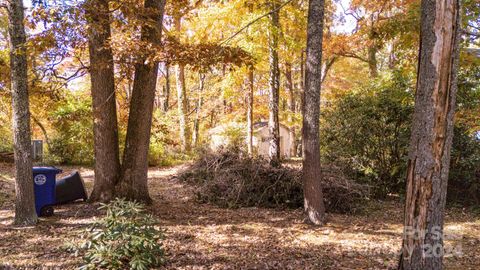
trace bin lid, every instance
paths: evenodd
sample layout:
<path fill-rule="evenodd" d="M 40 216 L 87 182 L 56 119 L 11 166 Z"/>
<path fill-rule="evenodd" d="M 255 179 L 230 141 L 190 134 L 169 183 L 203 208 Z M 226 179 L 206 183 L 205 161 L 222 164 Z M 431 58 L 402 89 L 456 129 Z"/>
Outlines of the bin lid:
<path fill-rule="evenodd" d="M 62 172 L 62 170 L 54 167 L 33 167 L 33 173 L 52 173 L 57 174 Z"/>

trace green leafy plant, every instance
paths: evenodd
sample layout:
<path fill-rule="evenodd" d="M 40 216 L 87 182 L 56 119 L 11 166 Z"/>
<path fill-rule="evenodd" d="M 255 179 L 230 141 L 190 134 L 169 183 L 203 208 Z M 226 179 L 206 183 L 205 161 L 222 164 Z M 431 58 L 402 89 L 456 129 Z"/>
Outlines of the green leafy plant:
<path fill-rule="evenodd" d="M 106 216 L 93 224 L 87 231 L 83 237 L 85 241 L 78 246 L 75 250 L 77 255 L 81 254 L 83 258 L 83 265 L 78 269 L 127 269 L 144 270 L 162 265 L 165 261 L 165 253 L 162 244 L 163 237 L 163 232 L 155 226 L 154 217 L 145 213 L 143 206 L 139 203 L 126 201 L 122 199 L 117 199 L 108 204 L 103 204 L 99 209 L 106 210 Z"/>

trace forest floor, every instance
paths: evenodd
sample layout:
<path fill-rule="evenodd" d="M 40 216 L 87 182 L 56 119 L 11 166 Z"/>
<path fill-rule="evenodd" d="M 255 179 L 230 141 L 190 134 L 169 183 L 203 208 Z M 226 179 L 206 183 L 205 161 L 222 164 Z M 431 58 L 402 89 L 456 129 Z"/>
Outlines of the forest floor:
<path fill-rule="evenodd" d="M 353 215 L 329 214 L 326 226 L 314 227 L 303 223 L 301 210 L 283 210 L 256 208 L 224 209 L 212 205 L 196 203 L 194 199 L 195 188 L 181 182 L 174 177 L 183 167 L 178 166 L 170 168 L 149 169 L 150 194 L 155 203 L 147 208 L 158 218 L 159 223 L 166 231 L 165 249 L 168 255 L 168 261 L 164 269 L 389 269 L 395 267 L 401 242 L 403 208 L 399 199 L 380 202 L 371 202 L 364 213 Z M 0 269 L 72 269 L 78 265 L 79 259 L 65 251 L 65 242 L 77 240 L 79 235 L 100 214 L 95 205 L 77 203 L 55 207 L 55 216 L 41 219 L 38 227 L 16 228 L 11 225 L 14 213 L 13 202 L 14 190 L 12 165 L 0 164 Z M 462 256 L 450 256 L 445 259 L 445 269 L 480 269 L 480 216 L 458 209 L 448 209 L 446 216 L 446 234 L 451 237 L 445 244 L 461 252 Z M 94 172 L 88 168 L 61 167 L 66 172 L 79 170 L 90 190 Z"/>

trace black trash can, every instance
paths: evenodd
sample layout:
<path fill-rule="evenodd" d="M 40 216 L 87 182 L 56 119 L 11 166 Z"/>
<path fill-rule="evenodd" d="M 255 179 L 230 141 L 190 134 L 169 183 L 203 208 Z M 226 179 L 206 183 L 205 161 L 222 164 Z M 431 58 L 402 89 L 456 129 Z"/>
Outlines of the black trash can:
<path fill-rule="evenodd" d="M 81 199 L 84 201 L 88 200 L 87 193 L 85 187 L 84 182 L 77 170 L 70 175 L 58 180 L 56 183 L 56 204 L 62 204 L 75 201 Z"/>

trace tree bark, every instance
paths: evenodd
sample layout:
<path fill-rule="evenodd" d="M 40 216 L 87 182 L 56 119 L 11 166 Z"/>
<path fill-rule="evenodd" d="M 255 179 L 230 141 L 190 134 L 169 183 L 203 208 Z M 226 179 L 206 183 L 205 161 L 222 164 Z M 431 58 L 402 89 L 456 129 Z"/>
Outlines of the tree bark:
<path fill-rule="evenodd" d="M 376 58 L 376 56 L 378 49 L 376 46 L 377 45 L 372 45 L 367 49 L 368 53 L 368 64 L 370 72 L 371 77 L 374 78 L 378 77 L 377 56 Z"/>
<path fill-rule="evenodd" d="M 205 74 L 199 73 L 199 85 L 197 101 L 197 105 L 195 109 L 196 116 L 195 117 L 194 124 L 194 128 L 193 139 L 192 137 L 194 147 L 198 146 L 199 137 L 200 119 L 201 108 L 203 105 L 203 94 L 204 86 Z"/>
<path fill-rule="evenodd" d="M 150 141 L 152 119 L 158 70 L 158 62 L 148 63 L 147 59 L 140 59 L 135 66 L 135 71 L 126 140 L 120 180 L 117 186 L 117 196 L 125 198 L 129 200 L 134 200 L 149 203 L 151 202 L 148 189 L 148 156 Z M 160 45 L 161 41 L 162 26 L 165 3 L 165 0 L 145 0 L 144 6 L 148 13 L 148 23 L 142 24 L 141 37 L 142 41 L 155 45 Z"/>
<path fill-rule="evenodd" d="M 107 202 L 113 198 L 115 184 L 118 179 L 118 175 L 120 168 L 118 141 L 118 134 L 114 76 L 113 56 L 109 41 L 111 37 L 109 9 L 107 0 L 91 0 L 86 3 L 86 15 L 89 25 L 89 30 L 88 37 L 89 41 L 90 69 L 94 131 L 95 167 L 94 165 L 95 178 L 94 185 L 90 200 L 95 201 Z"/>
<path fill-rule="evenodd" d="M 25 27 L 23 23 L 24 19 L 24 8 L 22 0 L 12 0 L 7 1 L 8 23 L 8 31 L 10 39 L 10 58 L 11 78 L 12 100 L 14 147 L 15 179 L 15 214 L 14 223 L 17 225 L 33 225 L 37 223 L 37 216 L 35 208 L 34 186 L 32 176 L 32 163 L 31 142 L 30 119 L 28 85 L 26 40 Z"/>
<path fill-rule="evenodd" d="M 50 142 L 48 134 L 45 127 L 35 116 L 31 115 L 31 118 L 36 125 L 38 125 L 41 130 L 43 135 L 45 139 L 46 144 L 48 149 L 51 149 L 50 144 Z"/>
<path fill-rule="evenodd" d="M 246 104 L 247 102 L 247 151 L 250 156 L 254 155 L 253 154 L 253 111 L 254 99 L 253 95 L 254 91 L 254 71 L 253 67 L 249 67 L 249 78 Z"/>
<path fill-rule="evenodd" d="M 305 59 L 304 52 L 303 48 L 301 52 L 300 65 L 300 89 L 302 89 L 302 92 L 300 96 L 300 110 L 302 115 L 304 115 L 304 98 L 305 80 Z"/>
<path fill-rule="evenodd" d="M 280 145 L 279 122 L 279 96 L 280 80 L 279 59 L 278 54 L 279 32 L 280 25 L 279 18 L 278 4 L 277 0 L 270 1 L 271 10 L 273 11 L 270 15 L 270 25 L 268 33 L 269 35 L 269 53 L 270 73 L 269 82 L 270 86 L 269 97 L 269 119 L 268 123 L 269 131 L 269 155 L 270 163 L 274 166 L 280 166 Z"/>
<path fill-rule="evenodd" d="M 293 117 L 296 112 L 296 102 L 295 98 L 296 94 L 293 84 L 292 71 L 292 64 L 288 62 L 285 65 L 286 70 L 285 71 L 286 88 L 287 88 L 289 94 L 287 102 L 287 105 L 290 112 L 289 113 L 288 121 L 292 124 L 289 130 L 290 155 L 292 157 L 296 157 L 296 131 L 294 123 L 294 117 Z"/>
<path fill-rule="evenodd" d="M 309 4 L 307 34 L 307 44 L 306 67 L 304 98 L 304 108 L 302 137 L 304 157 L 303 164 L 304 206 L 307 218 L 307 222 L 317 225 L 322 225 L 325 221 L 325 210 L 322 191 L 321 180 L 319 129 L 320 105 L 321 81 L 321 73 L 324 14 L 324 0 L 310 0 Z"/>
<path fill-rule="evenodd" d="M 446 196 L 453 131 L 454 116 L 457 86 L 456 76 L 458 57 L 459 25 L 459 0 L 422 0 L 421 31 L 421 36 L 417 82 L 417 91 L 415 97 L 415 108 L 412 131 L 410 142 L 410 151 L 408 163 L 404 231 L 402 253 L 399 264 L 399 269 L 442 269 L 443 247 L 443 227 Z"/>
<path fill-rule="evenodd" d="M 170 68 L 168 63 L 166 63 L 165 66 L 165 86 L 163 96 L 163 104 L 162 108 L 164 112 L 168 112 L 169 108 L 170 91 L 171 87 L 170 82 Z"/>
<path fill-rule="evenodd" d="M 178 64 L 176 67 L 176 76 L 177 98 L 178 99 L 177 103 L 179 118 L 180 137 L 181 143 L 181 150 L 187 152 L 191 150 L 191 134 L 188 121 L 188 99 L 186 90 L 185 79 L 185 66 L 182 64 Z M 174 27 L 178 34 L 181 30 L 181 18 L 177 16 L 174 19 Z"/>

